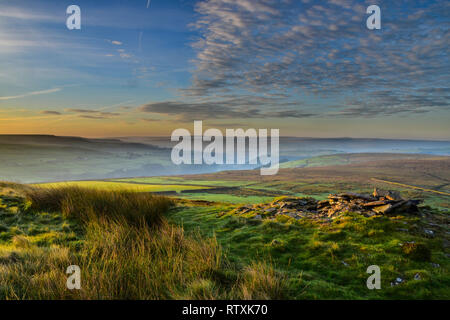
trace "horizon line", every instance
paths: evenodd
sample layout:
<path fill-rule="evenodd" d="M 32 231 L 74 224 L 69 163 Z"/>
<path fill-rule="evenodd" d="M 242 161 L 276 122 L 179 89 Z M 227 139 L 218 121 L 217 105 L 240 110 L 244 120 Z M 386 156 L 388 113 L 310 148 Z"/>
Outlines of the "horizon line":
<path fill-rule="evenodd" d="M 104 139 L 112 139 L 135 138 L 168 138 L 170 141 L 170 136 L 152 135 L 138 136 L 134 135 L 126 136 L 114 136 L 94 137 L 71 135 L 42 134 L 12 134 L 0 133 L 0 137 L 3 136 L 14 136 L 33 137 L 31 136 L 39 137 L 50 137 L 73 138 L 79 138 L 95 140 Z M 355 140 L 390 140 L 413 141 L 427 141 L 446 142 L 450 142 L 450 138 L 432 138 L 428 139 L 420 138 L 387 138 L 365 137 L 330 137 L 296 136 L 281 136 L 278 138 L 284 138 L 307 139 L 325 139 L 336 140 L 340 139 Z M 191 137 L 195 137 L 192 134 Z"/>

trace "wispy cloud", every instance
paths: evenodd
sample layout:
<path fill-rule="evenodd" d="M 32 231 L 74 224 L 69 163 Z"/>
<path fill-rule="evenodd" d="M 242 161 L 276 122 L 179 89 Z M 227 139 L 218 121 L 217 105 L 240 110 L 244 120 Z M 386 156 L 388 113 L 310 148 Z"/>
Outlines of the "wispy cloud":
<path fill-rule="evenodd" d="M 120 41 L 116 40 L 109 40 L 107 41 L 114 45 L 120 46 L 124 44 Z"/>
<path fill-rule="evenodd" d="M 7 100 L 18 99 L 28 97 L 30 96 L 41 95 L 49 94 L 58 92 L 62 90 L 61 88 L 54 88 L 52 89 L 45 90 L 39 91 L 34 91 L 18 95 L 12 96 L 0 96 L 0 101 Z"/>
<path fill-rule="evenodd" d="M 108 119 L 113 118 L 119 117 L 126 113 L 131 111 L 133 107 L 126 106 L 126 105 L 134 102 L 134 100 L 127 100 L 117 104 L 105 106 L 98 108 L 94 109 L 78 108 L 66 108 L 65 112 L 69 113 L 66 117 L 75 117 L 94 120 Z M 122 112 L 107 111 L 107 110 L 118 109 L 122 110 Z"/>
<path fill-rule="evenodd" d="M 378 116 L 386 114 L 428 112 L 449 106 L 449 96 L 438 92 L 421 92 L 420 88 L 445 87 L 450 81 L 448 70 L 450 66 L 447 52 L 450 39 L 448 24 L 450 5 L 449 1 L 439 0 L 416 3 L 400 1 L 396 2 L 384 0 L 377 1 L 383 11 L 382 31 L 370 31 L 365 28 L 366 6 L 358 0 L 279 1 L 271 0 L 210 0 L 197 2 L 196 10 L 200 16 L 193 26 L 201 36 L 191 45 L 197 52 L 191 87 L 181 92 L 194 99 L 214 96 L 219 93 L 233 96 L 244 94 L 276 93 L 289 96 L 278 98 L 279 103 L 312 94 L 322 107 L 322 112 L 325 116 L 331 108 L 336 108 L 336 97 L 354 96 L 353 106 L 342 104 L 337 115 Z M 372 93 L 390 90 L 390 96 L 383 98 Z M 297 104 L 293 110 L 298 110 L 304 104 Z M 369 104 L 373 110 L 367 112 Z"/>
<path fill-rule="evenodd" d="M 98 111 L 86 109 L 79 109 L 73 108 L 69 108 L 64 110 L 67 112 L 78 113 L 97 113 Z"/>
<path fill-rule="evenodd" d="M 52 115 L 60 115 L 63 114 L 57 111 L 48 110 L 44 110 L 39 112 L 41 113 L 39 114 Z"/>
<path fill-rule="evenodd" d="M 237 102 L 233 101 L 223 101 L 219 103 L 208 102 L 196 103 L 190 103 L 170 101 L 158 102 L 145 104 L 137 108 L 137 111 L 142 112 L 166 115 L 174 117 L 178 120 L 187 121 L 202 119 L 242 119 L 257 118 L 261 119 L 268 118 L 305 118 L 314 116 L 314 113 L 309 113 L 296 110 L 285 110 L 269 111 L 253 106 L 234 108 L 231 106 Z"/>
<path fill-rule="evenodd" d="M 102 119 L 107 118 L 116 117 L 121 115 L 121 113 L 115 112 L 108 112 L 99 110 L 81 109 L 71 108 L 67 108 L 69 109 L 65 109 L 66 112 L 79 114 L 79 118 L 80 117 L 88 119 Z"/>
<path fill-rule="evenodd" d="M 16 7 L 10 6 L 0 6 L 0 17 L 4 19 L 24 20 L 28 21 L 45 22 L 53 22 L 55 23 L 62 22 L 66 19 L 64 15 L 52 15 L 47 13 L 41 12 L 37 12 L 34 10 L 24 9 Z"/>

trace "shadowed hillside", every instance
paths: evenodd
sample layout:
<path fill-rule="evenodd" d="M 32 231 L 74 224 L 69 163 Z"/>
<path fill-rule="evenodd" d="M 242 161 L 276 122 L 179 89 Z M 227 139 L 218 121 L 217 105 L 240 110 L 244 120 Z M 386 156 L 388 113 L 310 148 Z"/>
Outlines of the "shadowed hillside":
<path fill-rule="evenodd" d="M 254 169 L 259 165 L 174 165 L 171 160 L 171 149 L 176 143 L 170 142 L 170 138 L 153 138 L 91 139 L 76 137 L 62 137 L 47 135 L 0 135 L 0 179 L 11 181 L 32 183 L 37 182 L 136 177 L 207 173 L 228 170 L 243 170 Z M 450 155 L 450 142 L 442 141 L 420 141 L 398 140 L 364 139 L 323 139 L 289 138 L 281 137 L 280 142 L 280 157 L 281 167 L 304 167 L 343 164 L 365 161 L 364 157 L 374 160 L 399 159 L 421 159 L 433 155 Z M 354 152 L 372 152 L 364 156 L 344 155 Z M 374 154 L 373 152 L 390 153 L 388 154 Z M 422 154 L 422 156 L 411 155 L 411 153 Z"/>

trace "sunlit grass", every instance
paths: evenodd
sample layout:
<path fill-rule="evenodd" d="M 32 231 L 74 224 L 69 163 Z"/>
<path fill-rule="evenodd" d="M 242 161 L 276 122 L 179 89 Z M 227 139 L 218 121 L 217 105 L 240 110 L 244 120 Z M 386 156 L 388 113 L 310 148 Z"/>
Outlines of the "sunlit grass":
<path fill-rule="evenodd" d="M 191 186 L 172 184 L 166 184 L 162 185 L 156 184 L 145 184 L 129 183 L 121 182 L 99 181 L 73 181 L 69 182 L 64 182 L 52 183 L 38 184 L 34 186 L 45 188 L 55 188 L 77 186 L 77 187 L 97 189 L 100 190 L 121 191 L 138 192 L 155 192 L 174 191 L 178 192 L 184 190 L 188 190 L 207 189 L 207 187 L 199 186 Z"/>
<path fill-rule="evenodd" d="M 120 191 L 109 191 L 66 186 L 61 188 L 24 188 L 26 198 L 17 212 L 9 212 L 10 206 L 21 199 L 4 198 L 6 203 L 0 212 L 0 216 L 5 222 L 2 234 L 5 238 L 0 238 L 0 299 L 204 299 L 281 298 L 287 290 L 280 274 L 274 270 L 274 266 L 262 262 L 239 268 L 229 264 L 220 246 L 214 237 L 202 237 L 198 233 L 186 235 L 183 228 L 167 223 L 164 215 L 172 205 L 172 200 L 164 197 Z M 71 291 L 66 288 L 67 275 L 65 271 L 69 265 L 80 265 L 82 289 Z M 83 227 L 77 228 L 72 221 L 76 221 Z"/>
<path fill-rule="evenodd" d="M 85 188 L 78 186 L 65 186 L 63 187 L 43 188 L 37 187 L 31 188 L 25 191 L 26 198 L 29 202 L 29 207 L 34 210 L 46 210 L 56 212 L 61 212 L 64 217 L 75 219 L 83 223 L 87 223 L 95 219 L 105 218 L 112 220 L 124 220 L 131 223 L 146 223 L 151 226 L 160 224 L 163 214 L 174 204 L 172 200 L 161 196 L 152 195 L 151 193 L 139 193 L 129 192 L 122 190 L 105 190 L 92 188 Z"/>

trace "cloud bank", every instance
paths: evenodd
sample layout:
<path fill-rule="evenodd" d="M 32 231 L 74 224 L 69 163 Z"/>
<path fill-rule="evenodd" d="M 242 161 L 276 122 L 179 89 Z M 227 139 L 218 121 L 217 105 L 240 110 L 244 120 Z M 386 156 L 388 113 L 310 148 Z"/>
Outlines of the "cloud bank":
<path fill-rule="evenodd" d="M 449 109 L 449 74 L 448 43 L 450 43 L 449 22 L 450 3 L 446 1 L 377 1 L 382 11 L 382 29 L 373 31 L 366 28 L 366 9 L 371 3 L 363 1 L 345 0 L 313 1 L 237 0 L 207 0 L 198 2 L 195 8 L 199 18 L 191 27 L 195 29 L 199 36 L 192 46 L 197 52 L 194 60 L 195 68 L 192 74 L 192 85 L 181 92 L 193 102 L 183 104 L 168 102 L 146 105 L 142 110 L 168 114 L 173 113 L 189 118 L 197 116 L 232 117 L 285 117 L 321 116 L 368 117 L 424 113 Z M 304 97 L 314 97 L 315 103 L 303 103 Z M 225 99 L 226 103 L 217 99 L 218 95 Z M 263 99 L 254 105 L 256 99 Z"/>

